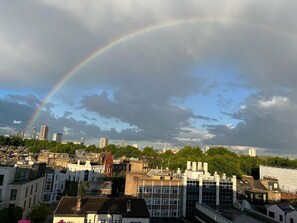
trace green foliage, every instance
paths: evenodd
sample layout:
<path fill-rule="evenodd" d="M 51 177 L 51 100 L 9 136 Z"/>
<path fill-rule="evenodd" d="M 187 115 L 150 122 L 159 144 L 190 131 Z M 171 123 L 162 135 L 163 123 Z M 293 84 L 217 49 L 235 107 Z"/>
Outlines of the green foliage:
<path fill-rule="evenodd" d="M 107 145 L 104 149 L 105 151 L 110 152 L 113 154 L 115 154 L 117 152 L 118 148 L 117 149 L 116 145 L 112 144 Z"/>
<path fill-rule="evenodd" d="M 0 211 L 0 223 L 6 223 L 8 222 L 13 223 L 17 223 L 22 217 L 22 208 L 20 207 L 13 207 L 11 208 L 5 208 Z"/>
<path fill-rule="evenodd" d="M 206 154 L 210 156 L 219 155 L 226 155 L 234 157 L 237 157 L 237 154 L 231 151 L 224 147 L 213 147 L 209 149 L 206 152 Z"/>
<path fill-rule="evenodd" d="M 33 145 L 28 147 L 29 151 L 29 152 L 34 153 L 40 153 L 41 149 L 39 146 Z"/>
<path fill-rule="evenodd" d="M 209 166 L 209 172 L 211 173 L 215 173 L 213 172 L 217 171 L 217 173 L 221 175 L 224 173 L 228 176 L 236 175 L 237 176 L 241 176 L 242 174 L 242 172 L 240 168 L 240 163 L 238 159 L 234 159 L 234 157 L 230 155 L 223 155 L 215 154 L 217 155 L 209 156 L 208 156 L 206 161 L 208 162 Z"/>
<path fill-rule="evenodd" d="M 86 181 L 82 182 L 80 182 L 78 186 L 79 186 L 78 191 L 79 194 L 78 195 L 80 198 L 85 196 L 85 192 L 88 187 L 89 187 L 89 183 Z"/>
<path fill-rule="evenodd" d="M 98 152 L 99 151 L 98 147 L 97 147 L 93 144 L 94 145 L 90 145 L 84 149 L 88 152 Z"/>
<path fill-rule="evenodd" d="M 10 218 L 10 222 L 15 223 L 16 223 L 22 218 L 22 214 L 23 212 L 22 208 L 17 206 L 18 207 L 9 208 L 8 210 Z"/>
<path fill-rule="evenodd" d="M 38 205 L 36 206 L 35 206 L 29 214 L 28 216 L 31 221 L 35 223 L 41 223 L 45 221 L 47 217 L 51 212 L 50 208 L 48 206 L 44 205 Z"/>
<path fill-rule="evenodd" d="M 0 136 L 0 146 L 23 146 L 25 145 L 23 139 L 19 137 L 10 137 Z"/>
<path fill-rule="evenodd" d="M 125 156 L 129 158 L 133 157 L 135 158 L 139 158 L 141 156 L 141 152 L 138 148 L 131 146 L 127 145 L 129 146 L 123 147 L 122 147 L 116 150 L 116 153 L 114 155 L 115 158 L 121 158 L 119 157 Z"/>
<path fill-rule="evenodd" d="M 0 223 L 5 223 L 10 222 L 9 213 L 8 208 L 5 208 L 1 210 L 0 213 Z"/>
<path fill-rule="evenodd" d="M 67 181 L 65 183 L 65 189 L 63 193 L 63 196 L 77 196 L 77 192 L 78 186 L 77 182 Z"/>
<path fill-rule="evenodd" d="M 156 157 L 157 155 L 157 151 L 156 151 L 151 147 L 145 147 L 142 151 L 142 156 L 149 157 Z"/>
<path fill-rule="evenodd" d="M 259 168 L 260 162 L 260 160 L 256 157 L 252 157 L 245 155 L 241 155 L 240 157 L 239 155 L 239 160 L 242 173 L 246 175 L 252 175 L 252 169 Z"/>

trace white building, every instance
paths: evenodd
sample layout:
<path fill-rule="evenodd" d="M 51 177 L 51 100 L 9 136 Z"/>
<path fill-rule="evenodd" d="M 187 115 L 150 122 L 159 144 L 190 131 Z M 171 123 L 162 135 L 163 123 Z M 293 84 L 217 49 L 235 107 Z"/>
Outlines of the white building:
<path fill-rule="evenodd" d="M 252 157 L 256 157 L 256 150 L 254 149 L 249 149 L 248 151 L 248 155 Z"/>
<path fill-rule="evenodd" d="M 53 223 L 66 222 L 76 222 L 99 223 L 149 223 L 150 219 L 148 210 L 144 200 L 142 199 L 131 199 L 109 198 L 82 198 L 81 202 L 78 201 L 77 197 L 63 197 L 59 203 L 54 215 Z"/>
<path fill-rule="evenodd" d="M 45 181 L 43 198 L 43 202 L 49 204 L 55 202 L 56 202 L 58 193 L 63 192 L 63 191 L 65 188 L 65 178 L 63 178 L 61 179 L 62 174 L 59 173 L 61 173 L 60 170 L 57 169 L 55 170 L 51 168 L 47 168 L 46 170 L 45 177 Z M 62 191 L 60 185 L 64 185 Z"/>
<path fill-rule="evenodd" d="M 99 144 L 99 148 L 103 148 L 107 146 L 108 146 L 108 139 L 106 138 L 100 138 Z"/>
<path fill-rule="evenodd" d="M 15 174 L 16 168 L 12 165 L 1 165 L 0 168 L 0 210 L 6 206 L 8 205 L 6 204 L 4 204 L 4 200 L 6 200 L 6 198 L 5 197 L 8 189 L 7 188 L 9 184 L 10 183 L 14 181 Z"/>
<path fill-rule="evenodd" d="M 0 208 L 5 208 L 18 206 L 23 208 L 23 216 L 27 215 L 32 207 L 43 202 L 43 189 L 45 181 L 44 173 L 45 167 L 45 163 L 25 162 L 27 163 L 19 163 L 14 166 L 2 165 L 0 167 L 0 189 L 1 199 Z"/>
<path fill-rule="evenodd" d="M 183 185 L 182 208 L 182 216 L 187 217 L 193 217 L 195 212 L 195 205 L 197 201 L 200 204 L 205 204 L 213 206 L 232 206 L 236 201 L 236 176 L 229 178 L 224 174 L 221 176 L 215 172 L 212 177 L 208 171 L 208 163 L 196 162 L 187 161 L 187 168 L 183 176 Z"/>
<path fill-rule="evenodd" d="M 58 143 L 61 143 L 62 142 L 62 138 L 63 134 L 61 133 L 54 133 L 53 135 L 53 139 L 52 140 Z"/>
<path fill-rule="evenodd" d="M 283 222 L 292 223 L 297 222 L 297 211 L 291 206 L 286 203 L 281 203 L 277 204 L 274 204 L 267 207 L 267 216 L 268 216 L 279 222 Z"/>
<path fill-rule="evenodd" d="M 105 170 L 105 165 L 96 165 L 98 164 L 93 165 L 90 161 L 87 161 L 83 164 L 78 160 L 77 164 L 68 164 L 67 171 L 67 180 L 79 182 L 77 181 L 99 181 L 104 176 Z"/>
<path fill-rule="evenodd" d="M 269 177 L 278 179 L 279 186 L 282 191 L 288 191 L 286 192 L 296 193 L 297 191 L 297 183 L 296 179 L 297 173 L 297 169 L 291 169 L 274 167 L 262 166 L 260 164 L 260 178 Z"/>

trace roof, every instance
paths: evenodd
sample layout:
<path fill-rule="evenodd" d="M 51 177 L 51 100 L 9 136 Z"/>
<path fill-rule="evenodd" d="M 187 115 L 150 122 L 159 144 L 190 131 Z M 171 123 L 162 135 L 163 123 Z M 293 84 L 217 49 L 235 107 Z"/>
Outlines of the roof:
<path fill-rule="evenodd" d="M 122 214 L 122 217 L 145 218 L 149 218 L 150 216 L 146 205 L 144 199 L 135 199 L 113 198 L 100 198 L 96 197 L 96 198 L 92 197 L 84 198 L 82 200 L 82 204 L 80 210 L 77 210 L 76 206 L 77 202 L 77 197 L 62 197 L 61 201 L 60 201 L 56 210 L 55 211 L 55 216 L 84 216 L 86 212 L 96 212 L 99 214 Z M 127 211 L 127 206 L 130 199 L 131 211 Z"/>
<path fill-rule="evenodd" d="M 271 207 L 275 205 L 279 207 L 284 213 L 288 213 L 293 211 L 295 210 L 292 206 L 287 203 L 276 203 L 278 204 L 273 204 L 268 207 Z"/>

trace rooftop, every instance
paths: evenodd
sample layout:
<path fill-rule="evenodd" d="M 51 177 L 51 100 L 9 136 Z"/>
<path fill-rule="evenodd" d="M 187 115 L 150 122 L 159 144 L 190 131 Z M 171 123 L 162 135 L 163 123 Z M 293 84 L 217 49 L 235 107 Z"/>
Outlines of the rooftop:
<path fill-rule="evenodd" d="M 132 199 L 110 198 L 96 198 L 90 197 L 82 199 L 82 205 L 79 211 L 76 207 L 77 201 L 77 197 L 63 197 L 60 202 L 55 212 L 55 216 L 84 216 L 86 212 L 96 212 L 99 214 L 121 214 L 125 217 L 143 218 L 149 218 L 150 216 L 144 200 L 145 199 Z M 129 199 L 131 203 L 131 211 L 127 211 L 127 204 L 129 203 Z"/>

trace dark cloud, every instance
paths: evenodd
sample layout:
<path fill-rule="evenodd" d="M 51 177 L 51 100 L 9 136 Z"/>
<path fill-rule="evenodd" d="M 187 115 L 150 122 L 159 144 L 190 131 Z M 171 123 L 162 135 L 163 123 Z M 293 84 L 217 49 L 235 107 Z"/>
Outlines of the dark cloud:
<path fill-rule="evenodd" d="M 281 95 L 273 96 L 269 98 L 265 97 L 261 97 L 258 95 L 253 95 L 247 99 L 244 106 L 236 112 L 232 114 L 233 118 L 240 120 L 239 124 L 236 127 L 232 128 L 226 125 L 208 125 L 207 129 L 213 137 L 205 141 L 206 144 L 221 145 L 238 145 L 271 148 L 270 152 L 282 154 L 285 153 L 294 153 L 296 148 L 295 143 L 297 139 L 297 122 L 294 117 L 297 110 L 297 103 L 293 101 L 292 102 L 288 96 Z"/>
<path fill-rule="evenodd" d="M 90 121 L 98 121 L 94 118 L 91 118 L 83 114 L 81 114 L 82 117 Z"/>
<path fill-rule="evenodd" d="M 65 110 L 63 117 L 66 118 L 70 117 L 73 113 L 74 112 L 66 111 Z"/>
<path fill-rule="evenodd" d="M 93 95 L 85 96 L 82 102 L 82 107 L 89 111 L 94 112 L 106 118 L 115 118 L 124 123 L 127 123 L 131 126 L 135 126 L 136 131 L 138 132 L 137 137 L 141 136 L 142 140 L 158 140 L 162 139 L 171 140 L 177 135 L 183 126 L 190 126 L 190 119 L 197 117 L 188 109 L 186 109 L 169 104 L 162 96 L 158 97 L 154 95 L 156 92 L 137 91 L 130 89 L 126 91 L 122 89 L 112 95 L 112 101 L 109 97 L 108 93 L 103 92 L 99 95 Z"/>
<path fill-rule="evenodd" d="M 34 95 L 30 94 L 31 95 L 20 95 L 10 94 L 5 97 L 6 102 L 7 101 L 9 101 L 24 104 L 28 105 L 29 107 L 36 108 L 42 104 L 43 102 Z M 45 106 L 46 109 L 49 110 L 55 106 L 51 103 L 47 103 Z"/>
<path fill-rule="evenodd" d="M 54 89 L 58 91 L 51 97 L 52 103 L 47 103 L 35 124 L 49 123 L 51 131 L 65 132 L 64 137 L 72 138 L 105 136 L 115 139 L 139 140 L 168 142 L 178 145 L 189 143 L 235 144 L 279 148 L 290 150 L 294 148 L 296 137 L 294 115 L 296 111 L 297 56 L 296 33 L 297 29 L 295 3 L 286 1 L 264 1 L 245 0 L 238 2 L 222 1 L 218 2 L 192 1 L 183 2 L 174 0 L 137 2 L 128 0 L 116 1 L 93 1 L 89 2 L 77 1 L 41 0 L 14 3 L 10 1 L 3 3 L 0 9 L 0 71 L 2 96 L 6 96 L 1 102 L 1 127 L 9 129 L 16 128 L 13 120 L 20 121 L 17 128 L 23 128 L 39 105 L 43 103 L 40 95 L 47 95 Z M 82 63 L 87 56 L 124 37 L 123 41 L 84 65 L 59 89 L 55 88 L 75 66 Z M 195 108 L 204 106 L 203 102 L 182 103 L 201 94 L 210 98 L 214 95 L 217 112 L 207 111 L 201 114 Z M 103 130 L 94 124 L 103 117 L 128 126 L 119 130 L 110 126 L 109 130 Z M 256 94 L 246 98 L 240 107 L 237 97 L 241 91 L 248 89 Z M 145 27 L 164 23 L 165 25 L 133 37 L 133 33 Z M 53 113 L 54 108 L 67 102 L 67 111 L 60 117 Z M 202 72 L 204 67 L 217 68 L 216 75 L 209 76 L 207 72 Z M 29 90 L 34 93 L 30 95 L 10 94 L 15 90 Z M 206 130 L 194 125 L 199 122 Z M 227 95 L 228 89 L 232 89 L 233 95 Z M 75 116 L 78 112 L 85 122 Z M 94 113 L 89 118 L 85 111 Z M 212 117 L 214 113 L 223 116 Z M 240 123 L 234 127 L 230 123 Z M 55 105 L 57 99 L 61 100 Z"/>

